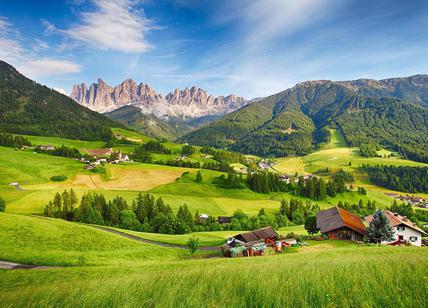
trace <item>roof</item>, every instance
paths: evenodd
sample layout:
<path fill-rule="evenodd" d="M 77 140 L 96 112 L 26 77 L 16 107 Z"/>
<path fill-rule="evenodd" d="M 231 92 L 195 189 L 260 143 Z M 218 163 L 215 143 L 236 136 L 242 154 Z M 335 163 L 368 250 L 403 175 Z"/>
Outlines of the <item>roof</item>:
<path fill-rule="evenodd" d="M 101 156 L 106 156 L 111 155 L 112 151 L 113 152 L 112 148 L 104 148 L 100 149 L 86 149 L 86 150 L 90 155 Z"/>
<path fill-rule="evenodd" d="M 384 212 L 388 219 L 391 226 L 394 227 L 401 225 L 404 225 L 413 229 L 423 234 L 427 234 L 414 223 L 404 216 L 400 215 L 401 214 L 390 212 L 392 211 L 385 210 Z M 370 215 L 366 217 L 365 218 L 366 221 L 371 222 L 373 219 L 373 215 Z"/>
<path fill-rule="evenodd" d="M 278 234 L 270 227 L 267 227 L 259 229 L 253 231 L 239 234 L 234 236 L 235 239 L 245 242 L 251 242 L 263 239 L 269 238 L 273 238 L 277 237 Z"/>
<path fill-rule="evenodd" d="M 219 216 L 218 218 L 218 222 L 221 223 L 230 223 L 232 218 L 233 217 L 225 216 Z"/>
<path fill-rule="evenodd" d="M 365 227 L 363 223 L 361 218 L 337 206 L 320 212 L 316 215 L 317 221 L 317 227 L 320 229 L 321 233 L 326 233 L 338 229 L 345 227 L 353 230 L 358 233 L 363 234 L 365 233 Z"/>

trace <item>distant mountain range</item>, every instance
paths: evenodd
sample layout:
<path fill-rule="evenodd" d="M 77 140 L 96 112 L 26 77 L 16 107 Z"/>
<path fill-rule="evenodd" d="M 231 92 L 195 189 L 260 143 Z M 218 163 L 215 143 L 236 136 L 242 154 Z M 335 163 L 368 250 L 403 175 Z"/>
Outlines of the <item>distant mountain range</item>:
<path fill-rule="evenodd" d="M 304 82 L 284 91 L 265 98 L 249 101 L 233 96 L 215 98 L 195 87 L 172 93 L 163 98 L 149 87 L 129 80 L 114 88 L 110 87 L 101 81 L 87 89 L 84 84 L 73 89 L 73 96 L 84 105 L 78 104 L 68 97 L 28 79 L 7 63 L 0 61 L 0 132 L 54 136 L 85 140 L 108 140 L 112 138 L 111 127 L 131 127 L 153 137 L 172 139 L 180 135 L 179 141 L 205 146 L 206 145 L 264 156 L 304 155 L 321 147 L 329 139 L 329 128 L 339 129 L 349 146 L 358 146 L 362 143 L 374 143 L 399 152 L 410 159 L 428 162 L 428 75 L 417 75 L 405 78 L 396 78 L 380 80 L 331 81 L 325 80 Z M 104 110 L 115 109 L 105 116 L 85 108 L 85 104 Z M 191 133 L 185 133 L 196 127 Z"/>
<path fill-rule="evenodd" d="M 124 127 L 124 126 L 96 112 L 90 110 L 78 104 L 67 96 L 27 78 L 21 74 L 13 67 L 6 62 L 0 61 L 0 132 L 47 136 L 52 136 L 83 140 L 109 140 L 114 137 L 110 127 Z"/>
<path fill-rule="evenodd" d="M 149 86 L 143 83 L 137 84 L 134 80 L 130 79 L 125 80 L 121 84 L 114 87 L 107 85 L 102 79 L 98 79 L 98 83 L 93 83 L 89 87 L 84 83 L 74 86 L 70 97 L 80 104 L 90 109 L 101 113 L 110 112 L 123 106 L 130 105 L 137 107 L 145 114 L 151 114 L 161 118 L 194 118 L 212 115 L 218 116 L 227 114 L 245 105 L 246 101 L 244 98 L 234 95 L 214 97 L 198 87 L 186 88 L 183 90 L 176 89 L 164 97 Z"/>
<path fill-rule="evenodd" d="M 339 128 L 350 146 L 357 146 L 362 143 L 377 143 L 400 152 L 415 160 L 428 161 L 428 88 L 428 75 L 417 75 L 412 77 L 387 79 L 378 81 L 365 79 L 362 80 L 333 82 L 326 80 L 303 82 L 291 88 L 248 105 L 212 123 L 184 136 L 180 140 L 194 144 L 228 148 L 236 151 L 267 156 L 301 155 L 309 153 L 320 147 L 328 138 L 327 128 Z"/>

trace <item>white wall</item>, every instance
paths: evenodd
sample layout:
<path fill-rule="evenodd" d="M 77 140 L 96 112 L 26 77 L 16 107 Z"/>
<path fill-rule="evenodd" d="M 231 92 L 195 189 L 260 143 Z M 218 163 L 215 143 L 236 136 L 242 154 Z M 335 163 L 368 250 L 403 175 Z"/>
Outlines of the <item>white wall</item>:
<path fill-rule="evenodd" d="M 415 246 L 421 246 L 422 244 L 422 234 L 419 232 L 409 227 L 403 225 L 402 225 L 400 226 L 399 226 L 393 227 L 395 234 L 395 240 L 398 240 L 398 236 L 401 235 L 403 236 L 403 240 Z M 413 237 L 411 236 L 417 237 L 417 241 L 414 242 L 410 241 L 410 237 Z M 404 226 L 404 231 L 401 230 L 403 226 Z M 397 230 L 398 228 L 399 227 L 401 228 L 400 231 Z"/>

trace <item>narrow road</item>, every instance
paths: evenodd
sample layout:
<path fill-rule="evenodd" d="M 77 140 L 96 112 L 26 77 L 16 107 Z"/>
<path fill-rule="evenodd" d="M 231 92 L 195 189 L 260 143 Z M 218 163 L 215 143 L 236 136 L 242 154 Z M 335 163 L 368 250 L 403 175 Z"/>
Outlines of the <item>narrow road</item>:
<path fill-rule="evenodd" d="M 134 240 L 146 243 L 165 247 L 171 248 L 186 249 L 187 251 L 188 247 L 187 246 L 179 245 L 164 243 L 146 239 L 126 233 L 108 228 L 100 226 L 88 225 L 89 226 L 108 232 L 115 234 Z M 202 246 L 198 249 L 204 251 L 219 251 L 221 247 L 215 246 Z"/>
<path fill-rule="evenodd" d="M 56 268 L 58 267 L 43 266 L 31 265 L 15 263 L 6 261 L 1 261 L 0 259 L 0 269 L 10 270 L 21 269 L 49 269 Z"/>

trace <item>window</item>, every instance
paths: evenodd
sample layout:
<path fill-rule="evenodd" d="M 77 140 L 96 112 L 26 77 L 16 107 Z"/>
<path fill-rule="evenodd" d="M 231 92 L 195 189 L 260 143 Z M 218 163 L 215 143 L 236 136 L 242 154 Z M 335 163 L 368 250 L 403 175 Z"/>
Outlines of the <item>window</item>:
<path fill-rule="evenodd" d="M 415 242 L 419 239 L 415 236 L 410 236 L 409 239 L 411 242 Z"/>
<path fill-rule="evenodd" d="M 397 226 L 397 231 L 405 231 L 405 227 L 403 226 Z"/>

